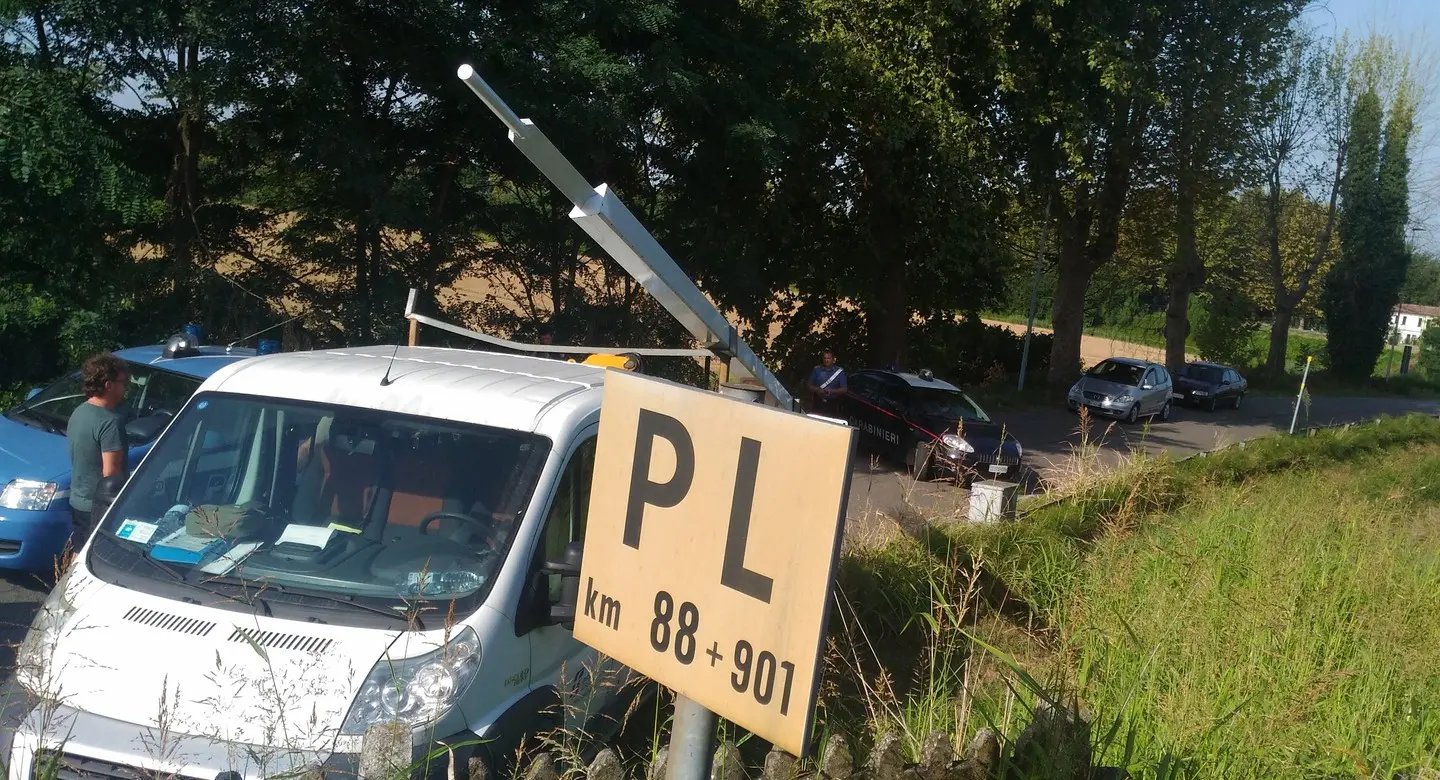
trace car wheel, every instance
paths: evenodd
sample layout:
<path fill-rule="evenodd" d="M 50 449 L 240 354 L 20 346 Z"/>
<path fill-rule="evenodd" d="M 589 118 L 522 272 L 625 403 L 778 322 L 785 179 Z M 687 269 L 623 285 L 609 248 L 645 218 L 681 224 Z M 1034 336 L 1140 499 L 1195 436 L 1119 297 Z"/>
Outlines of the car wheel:
<path fill-rule="evenodd" d="M 1134 424 L 1138 418 L 1138 409 L 1139 407 L 1138 402 L 1131 406 L 1124 420 L 1128 424 Z"/>
<path fill-rule="evenodd" d="M 1238 410 L 1240 409 L 1243 401 L 1244 396 L 1243 392 L 1234 398 L 1233 405 L 1233 409 Z"/>
<path fill-rule="evenodd" d="M 1160 412 L 1159 416 L 1161 421 L 1164 422 L 1169 420 L 1171 415 L 1172 407 L 1171 401 L 1166 401 Z"/>

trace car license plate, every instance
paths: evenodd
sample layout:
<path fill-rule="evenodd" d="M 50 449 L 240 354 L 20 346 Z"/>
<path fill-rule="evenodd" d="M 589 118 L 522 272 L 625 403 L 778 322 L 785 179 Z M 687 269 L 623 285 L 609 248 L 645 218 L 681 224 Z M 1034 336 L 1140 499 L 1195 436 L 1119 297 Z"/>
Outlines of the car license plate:
<path fill-rule="evenodd" d="M 1171 395 L 1172 399 L 1183 399 L 1183 394 L 1176 392 L 1172 392 Z"/>
<path fill-rule="evenodd" d="M 988 465 L 988 470 L 990 473 L 1001 474 L 1008 472 L 1008 466 L 996 464 Z"/>

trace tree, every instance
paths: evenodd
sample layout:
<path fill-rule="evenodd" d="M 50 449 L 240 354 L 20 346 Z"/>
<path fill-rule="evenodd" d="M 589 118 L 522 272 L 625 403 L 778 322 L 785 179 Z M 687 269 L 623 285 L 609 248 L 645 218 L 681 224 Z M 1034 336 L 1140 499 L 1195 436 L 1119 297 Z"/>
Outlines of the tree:
<path fill-rule="evenodd" d="M 1003 22 L 1004 4 L 989 2 L 957 4 L 940 0 L 908 0 L 880 5 L 852 0 L 810 0 L 807 6 L 820 56 L 806 86 L 820 98 L 813 117 L 824 119 L 814 145 L 832 155 L 835 163 L 825 165 L 834 189 L 822 193 L 836 233 L 829 247 L 827 275 L 841 297 L 856 302 L 863 313 L 872 362 L 904 363 L 912 319 L 960 309 L 974 311 L 999 297 L 998 276 L 1009 258 L 996 248 L 1010 189 L 1000 147 L 986 121 L 996 113 L 1000 50 L 995 34 Z"/>
<path fill-rule="evenodd" d="M 1197 211 L 1232 189 L 1244 177 L 1248 132 L 1257 115 L 1270 78 L 1283 55 L 1290 26 L 1307 0 L 1180 0 L 1170 15 L 1174 25 L 1160 58 L 1160 85 L 1164 99 L 1157 113 L 1157 125 L 1164 138 L 1160 156 L 1165 176 L 1175 187 L 1175 254 L 1167 271 L 1166 362 L 1173 372 L 1185 364 L 1190 294 L 1205 282 L 1205 265 L 1197 244 Z"/>
<path fill-rule="evenodd" d="M 1401 302 L 1429 306 L 1440 306 L 1440 258 L 1431 253 L 1411 249 L 1411 260 L 1400 296 Z"/>
<path fill-rule="evenodd" d="M 1329 336 L 1327 344 L 1331 368 L 1338 375 L 1354 382 L 1370 378 L 1383 347 L 1390 316 L 1399 299 L 1410 260 L 1405 235 L 1408 214 L 1409 143 L 1415 123 L 1415 90 L 1405 73 L 1406 67 L 1383 41 L 1372 40 L 1363 54 L 1359 76 L 1361 88 L 1351 113 L 1351 142 L 1342 189 L 1343 205 L 1339 229 L 1347 250 L 1326 279 L 1325 311 Z M 1388 115 L 1380 93 L 1389 76 L 1398 74 L 1398 89 L 1389 92 Z"/>
<path fill-rule="evenodd" d="M 1018 42 L 1011 48 L 1006 113 L 1014 124 L 1033 188 L 1048 193 L 1056 213 L 1056 290 L 1050 311 L 1054 332 L 1048 370 L 1050 382 L 1068 381 L 1079 369 L 1086 294 L 1093 274 L 1114 258 L 1132 182 L 1149 173 L 1141 168 L 1155 104 L 1155 63 L 1163 45 L 1166 25 L 1164 3 L 1136 0 L 1116 3 L 1094 0 L 1060 4 L 1036 1 L 1018 3 L 1008 36 Z"/>
<path fill-rule="evenodd" d="M 1327 51 L 1327 44 L 1302 29 L 1291 41 L 1281 65 L 1265 121 L 1256 126 L 1253 140 L 1261 165 L 1265 189 L 1264 236 L 1270 289 L 1271 329 L 1265 371 L 1273 375 L 1283 374 L 1287 367 L 1289 334 L 1296 312 L 1305 304 L 1314 282 L 1335 257 L 1335 231 L 1338 202 L 1350 144 L 1348 44 L 1342 42 Z M 1307 240 L 1298 245 L 1286 240 L 1297 220 L 1303 224 L 1310 213 L 1308 191 L 1323 188 L 1324 218 Z M 1312 165 L 1307 162 L 1312 157 L 1323 162 Z"/>
<path fill-rule="evenodd" d="M 0 196 L 0 355 L 0 396 L 19 383 L 46 380 L 94 350 L 116 346 L 116 340 L 146 329 L 131 312 L 145 309 L 150 294 L 129 275 L 130 230 L 152 215 L 143 180 L 125 154 L 129 148 L 113 108 L 101 97 L 115 86 L 99 67 L 89 42 L 55 25 L 53 9 L 47 2 L 0 5 Z"/>
<path fill-rule="evenodd" d="M 1440 382 L 1440 321 L 1432 319 L 1421 335 L 1416 351 L 1417 363 L 1416 372 L 1426 379 L 1432 382 Z"/>

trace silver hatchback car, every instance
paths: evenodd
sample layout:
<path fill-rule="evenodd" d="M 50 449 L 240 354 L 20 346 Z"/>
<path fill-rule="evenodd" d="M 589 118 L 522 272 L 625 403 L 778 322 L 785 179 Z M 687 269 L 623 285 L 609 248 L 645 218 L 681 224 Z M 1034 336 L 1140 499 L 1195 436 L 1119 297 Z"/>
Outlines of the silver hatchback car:
<path fill-rule="evenodd" d="M 1139 417 L 1157 417 L 1163 421 L 1168 420 L 1171 412 L 1173 380 L 1163 365 L 1140 359 L 1115 357 L 1104 360 L 1088 370 L 1069 390 L 1067 400 L 1069 410 L 1078 411 L 1083 405 L 1093 413 L 1134 423 Z"/>

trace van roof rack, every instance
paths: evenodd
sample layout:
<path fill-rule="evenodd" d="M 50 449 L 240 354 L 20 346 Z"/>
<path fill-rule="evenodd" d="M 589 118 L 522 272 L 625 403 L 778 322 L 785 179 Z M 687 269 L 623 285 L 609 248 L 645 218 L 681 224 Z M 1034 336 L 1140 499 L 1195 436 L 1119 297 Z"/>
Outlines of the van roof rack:
<path fill-rule="evenodd" d="M 414 311 L 418 289 L 410 287 L 405 308 L 405 318 L 411 321 L 498 347 L 523 352 L 586 355 L 596 354 L 674 357 L 713 357 L 714 353 L 709 349 L 693 348 L 614 347 L 543 344 L 535 344 L 508 340 L 440 320 Z"/>
<path fill-rule="evenodd" d="M 602 247 L 678 321 L 708 353 L 729 361 L 731 376 L 753 375 L 783 409 L 798 410 L 798 402 L 740 337 L 737 330 L 707 298 L 605 183 L 594 188 L 531 120 L 520 118 L 469 64 L 459 66 L 457 75 L 507 127 L 509 139 L 564 195 L 574 206 L 568 216 Z M 602 350 L 578 347 L 563 349 L 545 344 L 535 351 L 561 352 Z M 627 348 L 613 351 L 656 354 Z"/>

